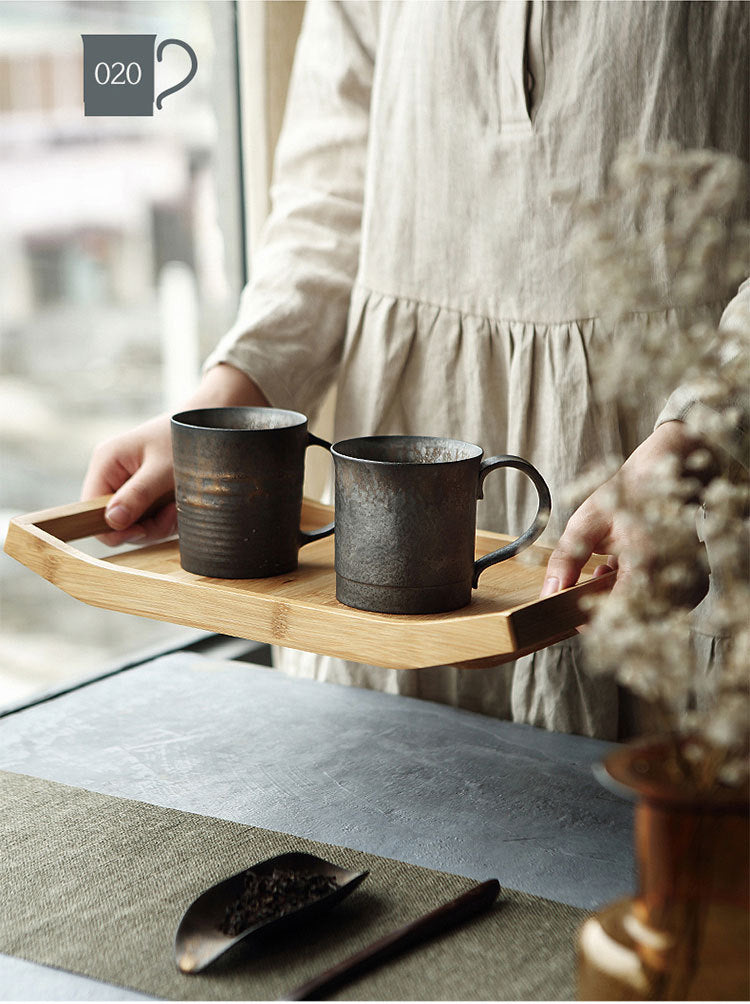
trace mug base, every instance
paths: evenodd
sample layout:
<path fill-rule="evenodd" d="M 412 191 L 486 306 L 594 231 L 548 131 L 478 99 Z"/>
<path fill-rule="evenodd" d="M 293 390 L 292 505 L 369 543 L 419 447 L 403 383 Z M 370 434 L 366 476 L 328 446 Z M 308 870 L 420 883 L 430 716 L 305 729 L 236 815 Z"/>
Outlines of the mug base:
<path fill-rule="evenodd" d="M 294 571 L 298 568 L 298 562 L 296 558 L 292 561 L 270 565 L 266 563 L 261 566 L 227 562 L 219 563 L 214 560 L 206 559 L 205 555 L 180 555 L 180 565 L 184 570 L 193 574 L 209 578 L 234 579 L 238 580 L 268 578 Z"/>
<path fill-rule="evenodd" d="M 352 608 L 375 612 L 397 614 L 426 614 L 446 612 L 458 609 L 467 605 L 471 599 L 471 584 L 461 582 L 431 587 L 405 587 L 369 584 L 349 579 L 337 574 L 336 579 L 336 597 L 339 602 Z"/>

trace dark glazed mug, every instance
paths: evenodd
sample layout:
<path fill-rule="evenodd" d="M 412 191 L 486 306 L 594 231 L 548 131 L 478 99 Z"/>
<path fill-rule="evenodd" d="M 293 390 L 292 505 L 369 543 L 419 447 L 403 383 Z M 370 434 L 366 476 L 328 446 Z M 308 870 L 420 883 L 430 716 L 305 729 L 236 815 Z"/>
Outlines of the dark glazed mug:
<path fill-rule="evenodd" d="M 296 412 L 263 407 L 229 407 L 188 410 L 173 416 L 171 422 L 180 559 L 183 569 L 196 574 L 221 578 L 260 578 L 286 573 L 297 568 L 299 547 L 334 533 L 334 523 L 308 533 L 300 529 L 305 453 L 310 444 L 330 449 L 330 444 L 308 432 L 306 416 Z"/>
<path fill-rule="evenodd" d="M 551 507 L 549 490 L 541 475 L 530 463 L 516 456 L 498 456 L 483 460 L 480 446 L 451 439 L 411 436 L 380 436 L 344 440 L 330 448 L 335 461 L 335 555 L 337 600 L 349 606 L 376 612 L 409 614 L 446 612 L 467 605 L 481 573 L 489 566 L 512 557 L 535 541 L 548 523 Z M 483 496 L 483 481 L 492 470 L 511 467 L 521 471 L 534 483 L 538 496 L 538 510 L 532 524 L 519 538 L 475 561 L 476 501 Z"/>

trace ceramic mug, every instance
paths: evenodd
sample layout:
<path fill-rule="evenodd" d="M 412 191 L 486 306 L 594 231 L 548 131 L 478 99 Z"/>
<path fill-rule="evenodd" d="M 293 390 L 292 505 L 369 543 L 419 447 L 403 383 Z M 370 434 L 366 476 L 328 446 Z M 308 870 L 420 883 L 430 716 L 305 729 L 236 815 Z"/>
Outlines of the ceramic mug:
<path fill-rule="evenodd" d="M 370 611 L 401 614 L 434 613 L 460 608 L 470 602 L 472 589 L 485 569 L 520 552 L 538 538 L 548 522 L 551 509 L 550 491 L 541 475 L 529 462 L 515 456 L 496 456 L 485 460 L 480 446 L 452 439 L 415 436 L 380 436 L 343 440 L 331 447 L 335 465 L 335 556 L 337 600 L 349 606 Z M 483 495 L 482 485 L 489 472 L 502 468 L 514 468 L 524 473 L 533 483 L 538 495 L 538 509 L 531 526 L 515 540 L 475 561 L 476 503 Z"/>
<path fill-rule="evenodd" d="M 171 425 L 180 559 L 183 569 L 200 575 L 222 578 L 259 578 L 281 574 L 297 569 L 299 547 L 334 533 L 334 523 L 309 533 L 300 529 L 305 457 L 307 446 L 316 445 L 330 450 L 330 444 L 307 431 L 307 417 L 297 412 L 263 407 L 230 407 L 188 410 L 172 416 Z"/>

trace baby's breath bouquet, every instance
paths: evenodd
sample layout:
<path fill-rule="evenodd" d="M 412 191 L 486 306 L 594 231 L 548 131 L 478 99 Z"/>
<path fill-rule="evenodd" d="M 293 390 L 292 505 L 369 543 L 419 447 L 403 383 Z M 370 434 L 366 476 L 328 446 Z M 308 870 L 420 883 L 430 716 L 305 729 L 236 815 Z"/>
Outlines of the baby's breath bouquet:
<path fill-rule="evenodd" d="M 624 491 L 617 476 L 607 482 L 607 502 L 620 525 L 630 527 L 630 572 L 609 595 L 595 599 L 585 643 L 591 671 L 614 673 L 620 683 L 651 704 L 674 739 L 671 770 L 698 789 L 743 782 L 747 772 L 750 725 L 750 583 L 748 575 L 748 513 L 750 498 L 746 449 L 750 407 L 750 297 L 733 299 L 750 273 L 750 228 L 747 221 L 748 181 L 746 164 L 728 155 L 664 146 L 649 154 L 625 148 L 616 159 L 605 197 L 580 205 L 579 250 L 590 293 L 615 336 L 591 368 L 597 377 L 596 393 L 623 409 L 639 409 L 644 386 L 670 400 L 694 441 L 683 455 L 665 460 L 641 492 Z M 710 597 L 701 606 L 703 642 L 691 631 L 696 584 L 710 575 Z M 643 322 L 663 303 L 669 304 L 662 324 Z M 576 488 L 582 498 L 591 486 L 591 471 Z M 722 307 L 734 303 L 719 323 Z"/>

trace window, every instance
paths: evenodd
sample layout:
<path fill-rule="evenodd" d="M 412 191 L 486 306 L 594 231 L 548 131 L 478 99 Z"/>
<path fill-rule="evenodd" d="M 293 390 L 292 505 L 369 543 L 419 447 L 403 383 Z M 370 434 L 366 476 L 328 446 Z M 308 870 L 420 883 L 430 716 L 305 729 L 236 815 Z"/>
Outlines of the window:
<path fill-rule="evenodd" d="M 233 320 L 243 279 L 234 4 L 225 0 L 60 2 L 0 3 L 0 415 L 2 440 L 0 498 L 3 533 L 11 516 L 77 500 L 91 450 L 98 442 L 180 402 L 197 379 L 200 362 Z M 0 707 L 100 669 L 128 654 L 173 641 L 186 634 L 179 627 L 85 606 L 4 555 L 0 556 Z M 188 86 L 167 98 L 153 117 L 85 117 L 82 109 L 83 34 L 148 34 L 187 41 L 198 57 L 198 73 Z M 185 75 L 185 52 L 172 45 L 155 69 L 157 93 Z M 106 554 L 106 547 L 90 541 L 89 553 Z"/>

